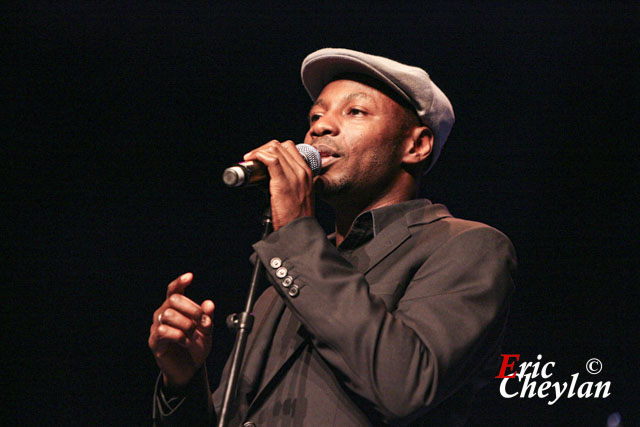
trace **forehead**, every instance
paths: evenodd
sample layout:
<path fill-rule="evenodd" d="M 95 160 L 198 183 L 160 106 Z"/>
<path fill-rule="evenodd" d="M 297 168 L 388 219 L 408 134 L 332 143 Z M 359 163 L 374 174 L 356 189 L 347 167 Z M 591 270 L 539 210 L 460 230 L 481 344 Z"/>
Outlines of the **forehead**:
<path fill-rule="evenodd" d="M 397 101 L 395 101 L 381 83 L 376 83 L 373 81 L 364 81 L 360 79 L 356 80 L 352 78 L 337 78 L 326 85 L 318 97 L 314 104 L 322 106 L 330 102 L 332 103 L 356 100 L 362 100 L 367 101 L 380 108 L 389 109 L 401 108 Z"/>

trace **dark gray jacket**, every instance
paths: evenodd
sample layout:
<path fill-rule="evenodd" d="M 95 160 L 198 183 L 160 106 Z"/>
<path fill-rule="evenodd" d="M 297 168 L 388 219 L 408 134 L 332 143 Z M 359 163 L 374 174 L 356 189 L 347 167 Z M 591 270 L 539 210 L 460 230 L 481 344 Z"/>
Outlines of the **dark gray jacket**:
<path fill-rule="evenodd" d="M 254 310 L 255 324 L 248 342 L 232 425 L 252 422 L 260 426 L 362 426 L 388 424 L 461 425 L 466 420 L 474 393 L 496 374 L 499 364 L 498 353 L 506 318 L 516 264 L 514 249 L 508 238 L 498 231 L 484 224 L 453 218 L 445 207 L 425 200 L 415 200 L 367 212 L 358 217 L 349 235 L 337 249 L 314 218 L 300 218 L 253 245 L 256 253 L 265 266 L 271 286 L 261 295 Z M 192 384 L 189 394 L 173 411 L 156 414 L 161 421 L 191 424 L 206 419 L 207 395 L 200 384 Z M 220 387 L 212 396 L 216 412 L 220 410 L 228 363 Z"/>

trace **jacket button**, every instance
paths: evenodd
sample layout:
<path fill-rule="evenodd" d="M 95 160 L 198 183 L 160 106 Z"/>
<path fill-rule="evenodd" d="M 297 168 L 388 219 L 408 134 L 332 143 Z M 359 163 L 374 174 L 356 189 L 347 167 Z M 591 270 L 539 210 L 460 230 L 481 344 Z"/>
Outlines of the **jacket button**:
<path fill-rule="evenodd" d="M 280 258 L 276 257 L 275 257 L 270 260 L 270 265 L 273 269 L 277 269 L 278 268 L 282 265 L 282 261 Z"/>
<path fill-rule="evenodd" d="M 277 269 L 275 274 L 276 276 L 277 277 L 281 279 L 285 277 L 287 274 L 287 270 L 285 267 L 281 267 Z"/>
<path fill-rule="evenodd" d="M 243 424 L 243 427 L 256 427 L 256 424 L 252 422 L 247 422 Z"/>
<path fill-rule="evenodd" d="M 282 286 L 286 288 L 290 286 L 293 282 L 293 278 L 291 276 L 286 276 L 282 282 Z"/>
<path fill-rule="evenodd" d="M 288 293 L 291 297 L 296 297 L 299 293 L 299 288 L 298 286 L 294 284 L 289 288 Z"/>

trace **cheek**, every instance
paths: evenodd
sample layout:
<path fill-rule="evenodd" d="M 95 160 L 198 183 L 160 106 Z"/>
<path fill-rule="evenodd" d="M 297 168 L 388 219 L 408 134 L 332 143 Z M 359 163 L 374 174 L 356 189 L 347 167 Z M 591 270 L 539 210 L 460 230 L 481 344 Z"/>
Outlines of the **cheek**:
<path fill-rule="evenodd" d="M 348 175 L 353 179 L 359 181 L 371 181 L 380 173 L 382 165 L 381 159 L 379 157 L 374 151 L 362 151 L 364 152 L 352 153 L 354 154 L 348 163 L 345 164 L 345 168 L 342 172 Z"/>
<path fill-rule="evenodd" d="M 393 155 L 393 142 L 384 137 L 384 135 L 376 134 L 378 135 L 367 135 L 369 136 L 363 135 L 359 143 L 354 146 L 351 154 L 354 158 L 356 163 L 381 165 L 383 163 L 392 161 Z"/>

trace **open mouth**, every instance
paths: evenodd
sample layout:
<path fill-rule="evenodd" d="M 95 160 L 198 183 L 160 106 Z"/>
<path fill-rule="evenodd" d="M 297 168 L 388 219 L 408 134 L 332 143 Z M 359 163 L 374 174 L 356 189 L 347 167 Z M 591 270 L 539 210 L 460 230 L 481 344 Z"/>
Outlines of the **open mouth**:
<path fill-rule="evenodd" d="M 326 168 L 335 162 L 340 156 L 339 154 L 329 150 L 325 150 L 321 148 L 318 148 L 321 158 L 321 168 L 324 169 Z"/>
<path fill-rule="evenodd" d="M 340 155 L 337 150 L 327 144 L 321 143 L 315 146 L 318 151 L 321 157 L 322 163 L 322 168 L 334 162 Z"/>

